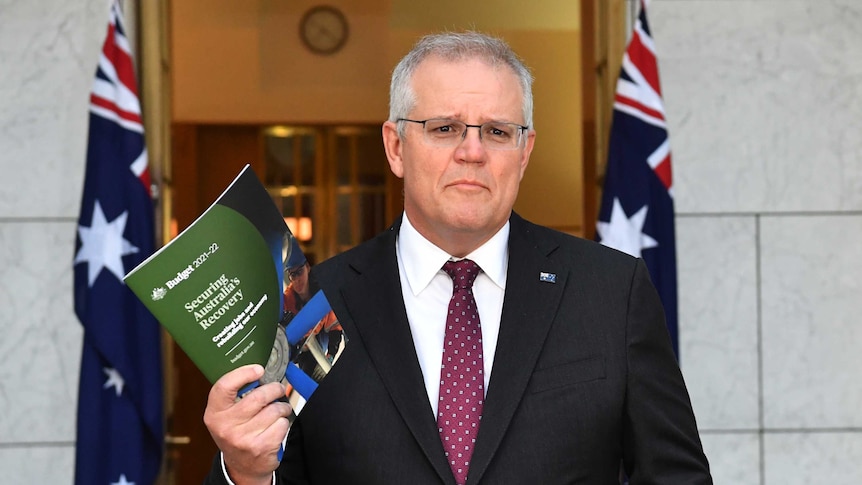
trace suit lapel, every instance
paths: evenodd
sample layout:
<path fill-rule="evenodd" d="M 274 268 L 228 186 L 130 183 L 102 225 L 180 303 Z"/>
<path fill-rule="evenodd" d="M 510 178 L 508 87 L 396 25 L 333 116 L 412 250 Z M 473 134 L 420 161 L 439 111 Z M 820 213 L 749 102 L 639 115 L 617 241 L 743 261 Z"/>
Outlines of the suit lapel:
<path fill-rule="evenodd" d="M 452 473 L 445 458 L 433 414 L 429 404 L 403 301 L 395 250 L 397 226 L 378 239 L 378 244 L 370 245 L 370 250 L 351 260 L 350 265 L 356 276 L 342 285 L 341 296 L 372 362 L 405 423 L 444 483 L 453 483 Z"/>
<path fill-rule="evenodd" d="M 542 349 L 544 341 L 557 311 L 569 271 L 560 263 L 548 257 L 558 247 L 556 242 L 538 238 L 530 225 L 513 213 L 510 222 L 509 258 L 507 280 L 496 352 L 479 432 L 468 476 L 468 483 L 478 483 L 494 455 L 519 405 Z M 540 273 L 549 273 L 555 275 L 555 283 L 540 279 Z"/>

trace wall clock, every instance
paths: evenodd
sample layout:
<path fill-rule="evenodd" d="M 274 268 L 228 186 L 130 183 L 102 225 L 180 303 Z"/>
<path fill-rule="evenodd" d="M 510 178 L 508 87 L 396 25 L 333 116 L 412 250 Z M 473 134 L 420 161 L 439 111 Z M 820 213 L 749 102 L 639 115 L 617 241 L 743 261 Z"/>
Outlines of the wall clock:
<path fill-rule="evenodd" d="M 347 41 L 349 32 L 347 19 L 341 10 L 331 6 L 323 5 L 313 7 L 306 12 L 301 19 L 299 29 L 301 41 L 309 50 L 317 54 L 326 55 L 334 54 L 343 48 Z"/>

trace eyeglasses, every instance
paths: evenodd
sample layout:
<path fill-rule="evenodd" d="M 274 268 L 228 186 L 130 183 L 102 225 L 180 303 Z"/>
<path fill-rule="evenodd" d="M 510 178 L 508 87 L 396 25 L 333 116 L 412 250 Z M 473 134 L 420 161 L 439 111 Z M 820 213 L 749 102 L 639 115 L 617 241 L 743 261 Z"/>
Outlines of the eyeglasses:
<path fill-rule="evenodd" d="M 477 125 L 467 124 L 461 121 L 452 119 L 437 119 L 417 120 L 398 118 L 398 122 L 409 122 L 423 125 L 424 140 L 431 145 L 442 147 L 455 147 L 465 139 L 468 128 L 477 128 L 479 132 L 479 137 L 485 148 L 495 150 L 515 150 L 521 145 L 522 138 L 528 127 L 513 123 L 492 121 Z"/>
<path fill-rule="evenodd" d="M 287 275 L 289 280 L 292 281 L 299 277 L 301 277 L 305 272 L 307 264 L 303 264 L 303 265 L 296 269 L 288 271 Z"/>

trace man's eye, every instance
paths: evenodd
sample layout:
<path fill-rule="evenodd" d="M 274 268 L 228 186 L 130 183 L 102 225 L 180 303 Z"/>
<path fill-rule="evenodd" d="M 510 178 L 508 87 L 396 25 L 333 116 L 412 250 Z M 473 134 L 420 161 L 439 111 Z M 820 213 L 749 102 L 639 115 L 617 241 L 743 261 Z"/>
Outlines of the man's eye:
<path fill-rule="evenodd" d="M 508 138 L 512 136 L 511 132 L 504 127 L 498 126 L 488 126 L 486 130 L 487 136 L 493 137 L 499 139 Z"/>
<path fill-rule="evenodd" d="M 428 128 L 428 133 L 436 135 L 444 136 L 457 136 L 460 132 L 460 128 L 456 124 L 444 122 L 441 122 L 436 124 L 430 125 Z"/>

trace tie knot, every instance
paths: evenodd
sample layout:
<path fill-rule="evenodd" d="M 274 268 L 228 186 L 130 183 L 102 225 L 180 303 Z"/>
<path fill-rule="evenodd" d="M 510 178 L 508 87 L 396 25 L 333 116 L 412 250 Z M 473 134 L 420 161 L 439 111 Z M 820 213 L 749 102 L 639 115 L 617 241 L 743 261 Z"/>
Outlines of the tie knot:
<path fill-rule="evenodd" d="M 463 259 L 459 261 L 447 261 L 443 266 L 443 270 L 452 278 L 455 289 L 471 289 L 474 282 L 480 271 L 479 267 L 474 261 L 467 259 Z"/>

